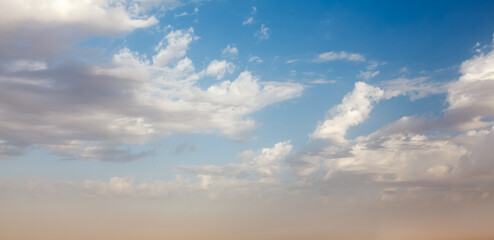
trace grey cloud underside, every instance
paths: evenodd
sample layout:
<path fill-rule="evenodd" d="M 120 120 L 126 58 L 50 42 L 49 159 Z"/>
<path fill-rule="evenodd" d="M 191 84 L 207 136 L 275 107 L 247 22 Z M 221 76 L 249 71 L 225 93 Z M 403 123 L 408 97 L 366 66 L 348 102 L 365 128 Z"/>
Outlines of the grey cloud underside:
<path fill-rule="evenodd" d="M 190 43 L 197 40 L 192 29 L 170 31 L 155 48 L 156 54 L 148 59 L 125 48 L 113 56 L 112 62 L 93 65 L 77 60 L 73 56 L 93 58 L 98 54 L 75 46 L 77 42 L 113 26 L 99 25 L 89 18 L 83 17 L 74 22 L 65 22 L 62 18 L 44 22 L 46 15 L 33 16 L 34 22 L 27 22 L 21 18 L 14 18 L 19 27 L 10 29 L 1 29 L 0 48 L 3 54 L 0 58 L 0 158 L 23 154 L 27 150 L 39 147 L 67 158 L 95 160 L 127 161 L 151 154 L 154 149 L 148 149 L 141 152 L 132 152 L 127 145 L 141 143 L 172 134 L 204 132 L 222 134 L 238 140 L 245 139 L 245 133 L 258 126 L 248 115 L 271 104 L 299 96 L 303 89 L 303 85 L 286 82 L 262 82 L 249 72 L 241 72 L 234 81 L 226 80 L 202 89 L 195 83 L 208 76 L 220 78 L 231 77 L 235 66 L 227 61 L 213 60 L 207 69 L 196 71 L 192 62 L 186 55 Z M 132 15 L 115 15 L 130 19 L 118 24 L 131 24 L 115 31 L 125 32 L 135 28 L 146 27 L 152 23 L 142 25 L 138 18 L 134 23 Z M 113 14 L 111 6 L 106 14 Z M 36 19 L 41 23 L 35 29 Z"/>
<path fill-rule="evenodd" d="M 204 193 L 209 198 L 253 196 L 290 196 L 294 194 L 306 194 L 315 198 L 340 197 L 350 199 L 361 196 L 363 200 L 394 201 L 430 204 L 443 202 L 488 201 L 494 193 L 494 168 L 492 143 L 494 139 L 494 129 L 491 124 L 470 125 L 465 131 L 455 132 L 459 123 L 463 126 L 477 116 L 488 118 L 491 113 L 489 104 L 469 112 L 463 111 L 468 107 L 454 107 L 459 103 L 475 107 L 477 101 L 484 99 L 482 91 L 472 91 L 468 88 L 460 89 L 454 88 L 455 84 L 460 84 L 463 78 L 444 87 L 427 88 L 423 79 L 400 79 L 404 84 L 402 90 L 395 85 L 386 85 L 382 89 L 362 83 L 357 83 L 354 90 L 345 96 L 341 103 L 333 108 L 326 117 L 325 121 L 317 126 L 316 130 L 323 134 L 314 135 L 326 141 L 320 145 L 308 145 L 306 151 L 292 152 L 292 146 L 287 142 L 283 142 L 257 152 L 247 151 L 240 155 L 240 162 L 223 165 L 185 166 L 176 166 L 175 170 L 196 175 L 197 181 L 180 179 L 175 181 L 137 184 L 126 178 L 112 178 L 109 182 L 99 180 L 87 182 L 82 187 L 85 194 L 101 196 L 148 196 L 152 197 L 175 196 L 192 193 Z M 449 100 L 450 105 L 446 108 L 444 116 L 431 119 L 415 116 L 406 116 L 368 135 L 350 139 L 345 138 L 346 129 L 360 123 L 366 119 L 375 104 L 398 95 L 423 96 L 435 92 L 447 92 L 447 100 L 456 95 L 468 96 L 469 101 L 456 102 Z M 460 109 L 465 116 L 453 119 L 455 124 L 445 124 L 451 117 L 448 112 L 460 111 L 455 109 Z M 446 135 L 434 134 L 434 129 L 455 130 Z M 249 74 L 245 73 L 236 80 L 250 79 Z M 492 85 L 491 79 L 484 81 L 486 89 Z M 332 131 L 336 122 L 342 131 Z M 481 58 L 486 62 L 490 58 Z"/>
<path fill-rule="evenodd" d="M 400 95 L 410 95 L 412 100 L 430 94 L 446 92 L 447 106 L 442 116 L 429 119 L 417 116 L 405 116 L 395 122 L 391 123 L 369 135 L 350 139 L 344 139 L 345 131 L 334 126 L 349 126 L 365 119 L 375 103 L 375 94 L 369 94 L 372 88 L 362 83 L 356 84 L 354 91 L 346 95 L 341 104 L 334 107 L 323 123 L 319 124 L 312 136 L 324 139 L 326 143 L 313 150 L 296 154 L 286 161 L 302 183 L 328 193 L 344 193 L 344 189 L 352 189 L 349 194 L 365 191 L 370 192 L 384 200 L 403 199 L 423 199 L 459 202 L 467 200 L 491 199 L 494 189 L 494 151 L 492 147 L 494 136 L 492 89 L 494 85 L 493 71 L 494 67 L 494 51 L 482 53 L 464 62 L 461 69 L 462 76 L 458 80 L 443 85 L 425 82 L 425 79 L 401 79 L 385 82 L 383 86 L 384 93 L 378 98 L 390 98 Z M 345 108 L 351 110 L 342 112 L 336 110 Z M 361 98 L 366 101 L 354 101 Z M 340 139 L 336 145 L 334 139 Z M 438 134 L 437 129 L 444 133 Z"/>
<path fill-rule="evenodd" d="M 189 87 L 190 92 L 186 99 L 174 96 L 143 100 L 137 91 L 142 88 L 142 82 L 124 78 L 95 73 L 94 68 L 78 65 L 62 66 L 53 69 L 29 72 L 3 73 L 0 77 L 0 113 L 0 134 L 3 146 L 18 146 L 18 150 L 12 149 L 3 153 L 8 155 L 21 152 L 21 149 L 34 145 L 44 146 L 55 152 L 76 151 L 75 146 L 101 142 L 106 146 L 116 146 L 141 142 L 157 137 L 175 133 L 220 130 L 224 134 L 235 136 L 237 129 L 242 132 L 256 126 L 253 120 L 243 118 L 249 113 L 260 109 L 269 103 L 291 98 L 298 95 L 302 89 L 301 85 L 276 83 L 258 84 L 248 72 L 243 74 L 244 83 L 253 88 L 247 89 L 246 95 L 242 97 L 242 91 L 229 95 L 209 93 L 195 87 Z M 236 97 L 259 98 L 258 100 L 249 99 L 245 104 L 235 103 Z M 278 91 L 273 97 L 264 94 L 271 91 Z M 259 91 L 258 97 L 250 90 Z M 161 105 L 156 104 L 156 100 L 161 100 Z M 228 93 L 229 89 L 220 88 Z"/>
<path fill-rule="evenodd" d="M 83 63 L 70 57 L 82 52 L 74 43 L 94 34 L 121 33 L 152 25 L 153 21 L 117 21 L 119 25 L 116 29 L 106 23 L 102 25 L 85 16 L 74 22 L 68 22 L 41 14 L 33 17 L 35 24 L 14 16 L 15 28 L 0 27 L 0 143 L 0 158 L 8 158 L 38 147 L 67 158 L 92 160 L 127 161 L 152 154 L 154 149 L 132 152 L 126 145 L 142 143 L 171 134 L 204 132 L 221 134 L 236 139 L 243 139 L 245 133 L 257 126 L 250 114 L 272 104 L 291 99 L 300 95 L 305 86 L 290 82 L 263 82 L 247 71 L 233 77 L 235 66 L 226 60 L 212 60 L 207 69 L 197 70 L 186 54 L 191 42 L 196 41 L 193 29 L 178 30 L 168 33 L 155 49 L 155 55 L 148 58 L 125 48 L 113 56 L 113 61 L 98 65 Z M 384 200 L 421 198 L 460 201 L 467 199 L 489 199 L 494 193 L 494 148 L 494 131 L 492 120 L 494 116 L 494 50 L 471 58 L 462 64 L 460 79 L 446 85 L 427 82 L 425 78 L 408 79 L 402 78 L 386 82 L 380 88 L 361 82 L 317 125 L 312 137 L 324 140 L 321 147 L 292 154 L 292 146 L 286 141 L 256 152 L 248 151 L 241 154 L 241 161 L 221 166 L 177 166 L 176 170 L 196 175 L 198 182 L 180 178 L 174 181 L 139 184 L 128 178 L 114 177 L 108 181 L 88 180 L 77 186 L 88 196 L 161 196 L 197 190 L 215 194 L 227 194 L 278 193 L 305 192 L 326 195 L 366 195 Z M 345 136 L 348 129 L 365 121 L 376 103 L 406 94 L 413 100 L 437 93 L 447 93 L 446 107 L 442 117 L 427 119 L 415 116 L 406 116 L 367 136 L 349 139 Z M 324 62 L 337 60 L 366 61 L 363 55 L 344 52 L 328 52 L 320 55 L 313 61 Z M 205 88 L 198 87 L 198 81 L 207 77 L 234 79 L 222 81 Z M 131 15 L 125 7 L 127 15 L 117 15 L 132 20 L 153 19 L 145 14 Z M 268 37 L 269 29 L 262 26 L 260 36 Z M 176 147 L 177 155 L 185 150 L 185 145 Z M 436 135 L 433 130 L 446 130 L 445 135 Z M 110 7 L 106 12 L 111 17 L 114 10 Z"/>
<path fill-rule="evenodd" d="M 171 0 L 124 0 L 74 1 L 26 0 L 20 1 L 0 1 L 0 49 L 2 53 L 0 60 L 30 59 L 35 60 L 67 61 L 66 56 L 72 54 L 76 55 L 89 50 L 87 49 L 82 50 L 76 48 L 78 42 L 92 36 L 113 36 L 128 33 L 136 29 L 149 27 L 157 24 L 158 20 L 150 13 L 159 8 L 163 12 L 181 5 L 181 1 Z"/>
<path fill-rule="evenodd" d="M 113 177 L 109 181 L 95 180 L 88 180 L 81 183 L 72 182 L 69 188 L 76 189 L 86 196 L 112 197 L 163 198 L 178 198 L 186 196 L 239 199 L 261 197 L 267 201 L 287 197 L 304 196 L 324 201 L 353 200 L 372 204 L 379 201 L 394 202 L 401 204 L 409 203 L 413 205 L 422 204 L 434 205 L 446 202 L 456 203 L 481 201 L 490 201 L 494 190 L 494 164 L 490 157 L 494 153 L 490 144 L 494 139 L 494 129 L 486 129 L 462 134 L 447 140 L 411 133 L 405 133 L 380 136 L 377 132 L 359 139 L 353 144 L 343 147 L 334 148 L 330 146 L 306 152 L 292 153 L 292 146 L 287 142 L 278 143 L 271 148 L 265 148 L 259 151 L 247 151 L 239 155 L 239 161 L 225 165 L 179 166 L 176 170 L 197 175 L 197 179 L 178 176 L 176 180 L 141 183 L 134 182 L 131 178 Z M 286 178 L 286 174 L 294 173 L 296 178 Z"/>

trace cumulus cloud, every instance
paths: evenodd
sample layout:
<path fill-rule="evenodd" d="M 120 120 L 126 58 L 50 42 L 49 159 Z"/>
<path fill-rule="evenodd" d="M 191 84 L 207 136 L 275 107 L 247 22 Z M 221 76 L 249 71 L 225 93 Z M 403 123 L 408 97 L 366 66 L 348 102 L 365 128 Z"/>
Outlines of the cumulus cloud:
<path fill-rule="evenodd" d="M 227 56 L 234 57 L 238 55 L 238 50 L 235 45 L 231 45 L 229 43 L 225 49 L 223 49 L 222 54 L 223 56 Z"/>
<path fill-rule="evenodd" d="M 318 55 L 316 59 L 313 60 L 316 62 L 324 62 L 338 60 L 357 61 L 365 61 L 365 57 L 360 54 L 354 53 L 350 53 L 343 51 L 339 52 L 329 51 L 331 52 L 326 52 Z"/>
<path fill-rule="evenodd" d="M 367 136 L 363 136 L 354 140 L 351 145 L 343 146 L 328 145 L 316 152 L 310 153 L 300 153 L 288 162 L 293 170 L 305 185 L 314 186 L 323 191 L 351 188 L 358 192 L 358 189 L 369 191 L 365 196 L 386 201 L 399 200 L 404 201 L 411 200 L 429 202 L 460 201 L 468 199 L 483 199 L 487 196 L 491 195 L 494 190 L 490 185 L 494 180 L 494 167 L 490 157 L 494 152 L 489 145 L 494 139 L 494 128 L 479 130 L 472 130 L 456 136 L 449 137 L 419 134 L 403 129 L 393 129 L 399 131 L 391 132 L 379 130 Z M 390 193 L 385 192 L 390 189 L 394 190 Z"/>
<path fill-rule="evenodd" d="M 235 66 L 226 60 L 214 60 L 204 69 L 197 69 L 186 54 L 193 42 L 199 40 L 192 29 L 170 31 L 156 47 L 153 55 L 149 57 L 124 47 L 114 55 L 112 61 L 98 66 L 74 62 L 54 64 L 49 60 L 52 47 L 63 41 L 59 29 L 77 26 L 87 32 L 102 34 L 125 32 L 154 25 L 157 19 L 146 14 L 145 3 L 156 1 L 98 1 L 25 1 L 15 2 L 1 1 L 0 45 L 2 52 L 0 71 L 0 158 L 22 154 L 31 148 L 41 148 L 64 157 L 91 160 L 128 161 L 152 154 L 154 149 L 135 151 L 127 146 L 172 134 L 204 132 L 225 135 L 235 139 L 243 139 L 244 133 L 256 127 L 257 123 L 249 116 L 263 107 L 299 96 L 305 87 L 300 84 L 288 82 L 264 82 L 247 70 L 228 80 L 216 82 L 209 86 L 199 86 L 198 82 L 205 76 L 213 76 L 220 80 L 228 73 L 233 74 Z M 353 91 L 347 94 L 340 103 L 331 109 L 323 121 L 318 123 L 311 137 L 326 140 L 322 147 L 312 151 L 292 153 L 293 146 L 288 142 L 280 142 L 269 148 L 241 153 L 239 162 L 222 165 L 178 166 L 178 170 L 195 174 L 198 183 L 179 177 L 172 181 L 158 181 L 151 183 L 136 183 L 132 178 L 114 177 L 107 180 L 88 180 L 77 186 L 85 196 L 168 196 L 175 191 L 210 190 L 217 188 L 239 189 L 248 186 L 271 186 L 290 179 L 281 178 L 285 160 L 303 184 L 292 186 L 299 191 L 310 185 L 324 194 L 336 194 L 349 187 L 363 187 L 378 194 L 380 199 L 389 200 L 400 194 L 416 195 L 420 192 L 440 192 L 443 198 L 461 199 L 472 195 L 483 197 L 493 194 L 494 168 L 493 157 L 494 79 L 494 50 L 473 57 L 462 63 L 458 80 L 448 84 L 427 82 L 426 78 L 399 78 L 373 86 L 363 82 L 357 82 Z M 442 117 L 431 121 L 415 116 L 405 116 L 368 135 L 352 139 L 344 138 L 348 129 L 365 121 L 377 102 L 400 95 L 408 95 L 412 100 L 446 92 L 447 106 Z M 323 62 L 337 60 L 366 61 L 362 54 L 332 51 L 320 54 L 314 61 Z M 361 72 L 364 79 L 377 75 L 377 63 L 369 62 L 366 72 Z M 256 35 L 260 40 L 269 38 L 269 29 L 263 25 Z M 9 50 L 19 38 L 27 46 L 25 51 Z M 36 22 L 40 27 L 34 35 L 20 32 L 22 25 L 33 31 Z M 177 154 L 195 148 L 185 143 L 174 149 Z M 237 55 L 237 49 L 228 45 L 225 52 Z M 259 57 L 252 57 L 248 62 L 261 62 Z M 439 128 L 446 130 L 439 135 L 432 131 Z M 39 41 L 43 49 L 28 41 Z M 329 82 L 324 80 L 313 80 L 317 84 Z"/>
<path fill-rule="evenodd" d="M 457 145 L 447 140 L 438 140 L 430 139 L 424 135 L 409 133 L 401 133 L 397 134 L 383 136 L 373 139 L 372 135 L 366 138 L 357 139 L 357 142 L 348 150 L 349 156 L 332 159 L 325 163 L 329 166 L 325 179 L 330 178 L 333 172 L 342 171 L 356 173 L 368 173 L 372 174 L 372 180 L 377 181 L 410 181 L 429 180 L 453 174 L 457 171 L 462 159 L 468 152 L 465 148 Z"/>
<path fill-rule="evenodd" d="M 240 154 L 241 163 L 233 163 L 222 166 L 213 165 L 205 166 L 182 166 L 176 167 L 176 169 L 187 172 L 197 174 L 200 178 L 204 186 L 210 186 L 212 182 L 218 181 L 223 183 L 230 182 L 231 184 L 241 182 L 245 184 L 253 180 L 260 183 L 272 183 L 278 181 L 276 174 L 280 172 L 282 161 L 289 156 L 293 147 L 288 141 L 275 144 L 272 148 L 264 148 L 258 152 L 250 151 L 246 151 Z"/>
<path fill-rule="evenodd" d="M 235 65 L 232 63 L 225 60 L 220 61 L 216 60 L 213 60 L 208 66 L 206 69 L 206 74 L 211 76 L 215 76 L 218 79 L 222 79 L 226 73 L 233 73 L 235 69 Z"/>
<path fill-rule="evenodd" d="M 426 82 L 426 78 L 407 79 L 403 78 L 385 82 L 382 89 L 362 83 L 357 83 L 354 90 L 345 96 L 342 103 L 333 108 L 324 122 L 318 124 L 312 137 L 330 140 L 325 145 L 310 151 L 297 153 L 287 161 L 303 186 L 315 186 L 323 191 L 338 191 L 343 188 L 362 189 L 373 192 L 376 198 L 383 201 L 407 200 L 430 202 L 476 200 L 488 198 L 494 190 L 491 185 L 494 181 L 494 165 L 491 160 L 494 153 L 491 146 L 494 141 L 494 124 L 486 119 L 492 118 L 494 104 L 487 93 L 491 88 L 492 74 L 491 69 L 493 52 L 475 56 L 463 63 L 460 71 L 462 75 L 458 80 L 448 84 Z M 388 99 L 400 95 L 410 95 L 412 100 L 430 95 L 431 94 L 447 93 L 446 103 L 448 104 L 443 117 L 429 120 L 415 116 L 405 116 L 368 135 L 349 140 L 344 138 L 347 129 L 364 121 L 372 109 L 373 104 L 382 99 Z M 447 133 L 437 134 L 436 129 L 447 130 Z"/>
<path fill-rule="evenodd" d="M 268 105 L 296 97 L 300 95 L 304 87 L 300 84 L 287 82 L 262 82 L 248 71 L 241 72 L 234 81 L 223 81 L 205 88 L 198 87 L 195 83 L 207 73 L 221 79 L 225 73 L 232 71 L 233 65 L 224 61 L 213 61 L 205 70 L 197 71 L 192 62 L 186 55 L 187 50 L 192 42 L 198 39 L 192 29 L 173 31 L 166 35 L 155 49 L 155 54 L 149 58 L 125 48 L 113 56 L 112 64 L 104 66 L 96 66 L 77 64 L 48 65 L 28 64 L 21 68 L 0 72 L 0 154 L 4 157 L 20 154 L 33 147 L 40 147 L 65 157 L 93 160 L 127 161 L 153 153 L 153 148 L 136 153 L 126 146 L 177 133 L 209 132 L 228 136 L 234 139 L 245 139 L 245 132 L 256 127 L 256 122 L 248 116 Z M 37 70 L 33 73 L 33 66 Z"/>
<path fill-rule="evenodd" d="M 249 195 L 257 187 L 285 186 L 284 191 L 290 188 L 300 193 L 304 189 L 318 192 L 322 195 L 348 194 L 353 195 L 360 189 L 365 189 L 366 200 L 373 199 L 380 201 L 421 201 L 425 203 L 450 201 L 459 202 L 466 200 L 487 198 L 494 193 L 492 186 L 494 171 L 492 142 L 494 142 L 494 124 L 476 126 L 460 132 L 447 132 L 437 136 L 432 130 L 439 126 L 449 128 L 457 125 L 443 125 L 443 121 L 450 121 L 450 111 L 465 111 L 464 107 L 478 102 L 484 93 L 480 87 L 467 88 L 464 81 L 488 83 L 490 79 L 488 67 L 491 59 L 489 54 L 474 57 L 463 64 L 461 71 L 462 75 L 458 80 L 446 85 L 428 85 L 425 78 L 413 79 L 402 78 L 384 83 L 382 89 L 363 82 L 357 82 L 353 91 L 347 94 L 340 103 L 329 111 L 325 120 L 317 125 L 312 137 L 328 140 L 322 147 L 311 150 L 292 153 L 293 146 L 288 142 L 281 142 L 259 151 L 245 151 L 239 155 L 239 162 L 222 165 L 178 166 L 177 170 L 195 174 L 197 181 L 193 183 L 180 177 L 175 181 L 135 184 L 131 178 L 114 177 L 108 181 L 93 180 L 84 182 L 83 189 L 88 196 L 163 196 L 174 191 L 205 191 L 212 197 L 225 197 L 227 192 L 236 194 L 245 190 Z M 348 129 L 365 121 L 374 105 L 381 100 L 404 94 L 424 96 L 447 91 L 447 106 L 444 117 L 430 122 L 417 116 L 405 116 L 366 136 L 361 136 L 354 139 L 346 139 L 345 134 Z M 240 89 L 249 90 L 254 77 L 249 72 L 242 72 L 234 82 L 225 81 L 208 89 L 217 98 L 210 98 L 211 102 L 226 102 L 254 107 L 256 103 L 236 94 Z M 150 62 L 127 50 L 123 56 L 115 57 L 123 63 L 152 66 Z M 490 117 L 489 98 L 486 103 L 468 113 L 476 113 L 468 116 Z M 298 178 L 294 180 L 280 178 L 284 172 L 283 163 L 287 163 L 291 171 Z M 16 152 L 12 142 L 1 141 L 2 150 Z M 468 101 L 455 102 L 459 93 L 464 95 Z M 184 74 L 189 84 L 194 78 Z M 342 191 L 351 187 L 355 192 Z M 465 119 L 459 119 L 454 123 L 460 123 Z"/>
<path fill-rule="evenodd" d="M 182 4 L 178 1 L 172 0 L 83 0 L 61 0 L 57 1 L 51 0 L 22 0 L 18 1 L 0 1 L 0 51 L 2 55 L 0 59 L 0 67 L 11 65 L 15 61 L 19 61 L 17 65 L 26 67 L 28 62 L 31 69 L 39 68 L 48 63 L 58 62 L 62 59 L 72 59 L 74 55 L 83 52 L 87 53 L 87 47 L 83 47 L 79 43 L 95 36 L 113 37 L 129 33 L 136 29 L 148 28 L 157 24 L 158 20 L 153 14 L 158 10 L 164 12 Z"/>
<path fill-rule="evenodd" d="M 347 142 L 344 137 L 348 128 L 356 125 L 366 120 L 373 107 L 374 103 L 380 101 L 384 96 L 384 91 L 377 87 L 371 86 L 363 82 L 357 82 L 353 91 L 345 96 L 340 104 L 331 109 L 327 114 L 326 120 L 318 124 L 315 131 L 311 135 L 312 138 L 324 139 L 337 144 L 344 144 Z"/>
<path fill-rule="evenodd" d="M 157 54 L 153 56 L 153 64 L 159 66 L 164 66 L 168 64 L 173 60 L 177 60 L 185 56 L 191 42 L 198 39 L 194 34 L 193 28 L 190 28 L 186 30 L 181 30 L 173 31 L 166 35 L 159 43 L 155 48 Z"/>
<path fill-rule="evenodd" d="M 92 0 L 88 1 L 78 0 L 73 1 L 63 0 L 59 1 L 43 0 L 22 0 L 20 1 L 1 1 L 0 6 L 2 14 L 0 14 L 0 29 L 14 29 L 24 24 L 30 24 L 34 21 L 43 24 L 59 25 L 62 24 L 76 24 L 88 29 L 99 32 L 112 31 L 127 31 L 138 28 L 146 28 L 159 22 L 154 16 L 148 16 L 142 13 L 141 1 L 128 1 Z M 169 4 L 173 4 L 172 0 Z"/>
<path fill-rule="evenodd" d="M 447 102 L 449 106 L 445 111 L 445 121 L 459 129 L 465 130 L 479 128 L 493 124 L 493 122 L 488 120 L 494 118 L 494 95 L 492 94 L 494 90 L 494 73 L 493 69 L 494 63 L 494 49 L 487 53 L 482 53 L 462 63 L 460 70 L 462 75 L 458 80 L 448 85 L 447 90 Z"/>

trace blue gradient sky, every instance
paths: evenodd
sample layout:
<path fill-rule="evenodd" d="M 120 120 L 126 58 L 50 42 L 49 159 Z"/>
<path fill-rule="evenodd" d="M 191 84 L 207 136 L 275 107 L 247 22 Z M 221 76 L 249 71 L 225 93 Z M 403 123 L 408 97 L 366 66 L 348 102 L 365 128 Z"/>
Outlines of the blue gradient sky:
<path fill-rule="evenodd" d="M 0 197 L 14 198 L 16 191 L 31 192 L 33 184 L 40 187 L 34 194 L 50 189 L 49 193 L 93 198 L 152 199 L 171 198 L 231 200 L 248 196 L 265 196 L 272 201 L 294 193 L 305 204 L 315 201 L 345 205 L 357 198 L 369 202 L 391 201 L 403 208 L 411 199 L 437 204 L 450 201 L 468 205 L 478 201 L 492 206 L 494 171 L 492 146 L 494 137 L 494 76 L 494 1 L 206 1 L 154 0 L 48 1 L 23 0 L 16 4 L 0 0 L 0 153 Z"/>

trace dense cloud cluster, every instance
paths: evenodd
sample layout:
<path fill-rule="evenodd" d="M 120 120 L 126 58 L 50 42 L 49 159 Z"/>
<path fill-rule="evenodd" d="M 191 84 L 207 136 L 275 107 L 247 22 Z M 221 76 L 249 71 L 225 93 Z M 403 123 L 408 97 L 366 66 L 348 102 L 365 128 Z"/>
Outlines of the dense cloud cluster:
<path fill-rule="evenodd" d="M 0 17 L 0 158 L 5 159 L 38 147 L 57 155 L 84 160 L 129 161 L 153 153 L 152 149 L 135 152 L 126 147 L 173 134 L 188 133 L 216 133 L 237 140 L 244 140 L 248 131 L 256 128 L 257 122 L 249 116 L 269 105 L 300 96 L 305 87 L 300 83 L 262 81 L 248 70 L 241 71 L 232 61 L 239 55 L 235 44 L 228 45 L 222 52 L 223 59 L 211 59 L 202 70 L 197 68 L 187 54 L 194 42 L 200 41 L 193 28 L 168 30 L 150 57 L 124 47 L 112 56 L 111 62 L 89 63 L 73 56 L 82 53 L 76 43 L 91 36 L 122 34 L 157 24 L 158 20 L 150 11 L 158 2 L 163 9 L 175 8 L 179 3 L 174 1 L 112 0 L 74 1 L 23 0 L 0 2 L 3 13 Z M 138 183 L 127 177 L 114 177 L 108 180 L 88 180 L 67 185 L 78 189 L 84 196 L 113 196 L 158 197 L 197 191 L 206 193 L 211 197 L 240 192 L 247 194 L 251 191 L 304 192 L 311 194 L 349 194 L 345 189 L 366 189 L 358 193 L 368 194 L 382 200 L 438 196 L 439 200 L 487 199 L 493 194 L 494 157 L 494 50 L 486 50 L 460 64 L 460 79 L 447 83 L 429 81 L 427 77 L 410 78 L 401 77 L 376 84 L 356 82 L 353 90 L 344 96 L 341 102 L 330 109 L 322 121 L 316 123 L 306 150 L 295 150 L 290 141 L 278 142 L 271 148 L 240 153 L 238 162 L 222 165 L 175 166 L 175 170 L 195 177 L 189 178 L 178 176 L 176 180 Z M 443 115 L 429 119 L 417 116 L 405 116 L 368 135 L 350 139 L 346 136 L 349 129 L 366 121 L 376 104 L 405 94 L 413 101 L 433 94 L 447 94 Z M 367 62 L 363 55 L 356 53 L 328 51 L 307 62 L 323 64 L 332 61 Z M 367 70 L 359 73 L 356 77 L 369 81 L 380 73 L 377 62 L 369 60 Z M 262 23 L 255 36 L 260 40 L 268 40 L 271 30 Z M 254 12 L 242 24 L 249 25 L 255 23 Z M 263 60 L 257 56 L 250 56 L 249 62 L 261 64 Z"/>
<path fill-rule="evenodd" d="M 439 199 L 459 201 L 469 198 L 488 198 L 493 192 L 494 171 L 492 143 L 494 139 L 494 128 L 492 120 L 494 103 L 491 98 L 494 82 L 493 72 L 494 66 L 494 50 L 465 61 L 461 66 L 461 76 L 458 80 L 444 85 L 425 83 L 423 79 L 399 79 L 386 82 L 383 89 L 373 87 L 361 82 L 356 83 L 354 90 L 345 96 L 342 103 L 332 108 L 325 120 L 317 126 L 311 137 L 325 139 L 326 145 L 315 152 L 299 153 L 296 157 L 289 160 L 290 165 L 301 181 L 313 185 L 315 180 L 321 189 L 333 190 L 345 187 L 362 188 L 377 191 L 383 199 L 389 200 L 405 196 L 411 197 L 436 195 Z M 413 100 L 427 95 L 446 92 L 447 107 L 444 111 L 444 116 L 432 119 L 414 116 L 405 116 L 395 122 L 391 123 L 367 136 L 362 136 L 350 140 L 345 138 L 346 130 L 364 121 L 376 103 L 381 99 L 387 99 L 401 95 L 409 95 Z M 443 134 L 437 134 L 437 130 L 441 130 Z"/>
<path fill-rule="evenodd" d="M 192 28 L 171 31 L 155 46 L 155 54 L 149 58 L 125 47 L 114 55 L 112 62 L 98 65 L 85 63 L 74 59 L 64 60 L 68 55 L 62 52 L 72 40 L 52 45 L 50 36 L 43 40 L 44 33 L 27 29 L 26 33 L 42 36 L 40 41 L 35 43 L 26 35 L 17 32 L 23 30 L 23 24 L 33 27 L 33 22 L 40 23 L 42 28 L 56 32 L 51 37 L 57 39 L 62 35 L 72 39 L 67 29 L 83 27 L 85 34 L 109 34 L 113 31 L 130 31 L 136 28 L 149 27 L 157 22 L 155 17 L 145 15 L 147 7 L 154 1 L 22 1 L 18 4 L 2 2 L 3 7 L 14 8 L 19 14 L 2 17 L 11 22 L 12 29 L 2 29 L 0 48 L 7 49 L 26 40 L 26 50 L 16 46 L 1 59 L 0 78 L 0 157 L 5 158 L 23 153 L 30 148 L 39 147 L 63 156 L 89 160 L 128 161 L 152 153 L 152 148 L 138 153 L 121 146 L 145 142 L 156 138 L 178 133 L 213 132 L 240 140 L 245 138 L 245 132 L 256 127 L 256 122 L 248 116 L 268 105 L 299 96 L 303 89 L 301 84 L 286 82 L 262 82 L 248 71 L 241 72 L 235 79 L 215 83 L 205 88 L 199 86 L 198 81 L 212 76 L 220 80 L 234 73 L 236 65 L 225 60 L 212 60 L 204 70 L 196 71 L 193 63 L 186 55 L 191 43 L 198 40 Z M 162 6 L 172 7 L 177 4 L 172 1 Z"/>

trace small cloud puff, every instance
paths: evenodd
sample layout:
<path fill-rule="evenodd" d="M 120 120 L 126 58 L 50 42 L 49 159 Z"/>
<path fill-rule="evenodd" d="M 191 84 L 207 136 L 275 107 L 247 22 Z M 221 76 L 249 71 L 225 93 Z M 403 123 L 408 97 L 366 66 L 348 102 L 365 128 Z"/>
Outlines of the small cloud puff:
<path fill-rule="evenodd" d="M 260 30 L 255 33 L 255 37 L 259 40 L 265 40 L 269 38 L 270 36 L 270 29 L 263 24 L 262 23 Z"/>
<path fill-rule="evenodd" d="M 338 60 L 358 61 L 365 61 L 365 59 L 363 55 L 355 53 L 350 53 L 343 51 L 339 52 L 329 51 L 331 52 L 326 52 L 318 55 L 316 59 L 313 60 L 316 62 L 324 62 Z"/>
<path fill-rule="evenodd" d="M 222 50 L 222 54 L 225 58 L 227 56 L 234 57 L 238 55 L 238 50 L 235 45 L 231 44 L 233 45 L 228 44 L 226 48 Z"/>

